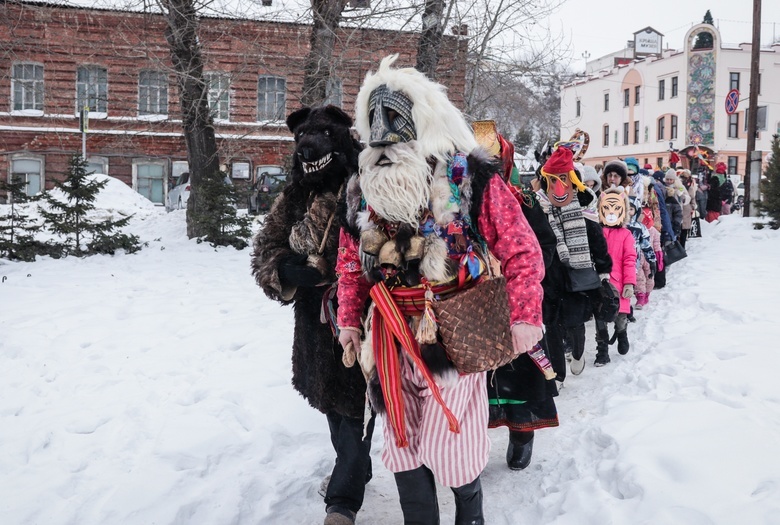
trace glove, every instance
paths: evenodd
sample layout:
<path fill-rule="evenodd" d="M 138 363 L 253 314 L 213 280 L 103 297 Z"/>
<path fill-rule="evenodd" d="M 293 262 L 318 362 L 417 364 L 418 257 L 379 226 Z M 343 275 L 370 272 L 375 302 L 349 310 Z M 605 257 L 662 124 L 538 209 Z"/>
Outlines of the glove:
<path fill-rule="evenodd" d="M 307 265 L 307 256 L 302 254 L 293 254 L 282 260 L 278 269 L 278 274 L 280 279 L 283 283 L 291 286 L 308 287 L 312 287 L 316 286 L 323 281 L 324 277 L 317 269 Z"/>
<path fill-rule="evenodd" d="M 632 298 L 634 295 L 634 285 L 632 284 L 625 284 L 622 291 L 622 297 L 628 299 Z"/>
<path fill-rule="evenodd" d="M 657 272 L 657 263 L 654 261 L 650 261 L 649 264 L 650 269 L 650 273 L 648 277 L 648 279 L 652 280 Z"/>
<path fill-rule="evenodd" d="M 610 274 L 608 273 L 603 273 L 599 274 L 600 281 L 609 281 L 610 277 Z"/>

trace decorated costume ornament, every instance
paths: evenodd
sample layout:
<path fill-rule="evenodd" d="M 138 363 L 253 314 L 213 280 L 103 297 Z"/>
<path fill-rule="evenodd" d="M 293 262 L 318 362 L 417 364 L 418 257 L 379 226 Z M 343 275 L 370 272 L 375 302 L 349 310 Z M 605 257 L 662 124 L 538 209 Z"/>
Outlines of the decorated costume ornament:
<path fill-rule="evenodd" d="M 369 145 L 373 147 L 409 142 L 417 138 L 412 115 L 413 102 L 403 92 L 390 90 L 387 85 L 383 84 L 372 91 L 369 98 L 369 118 L 371 122 L 371 131 Z"/>
<path fill-rule="evenodd" d="M 624 187 L 620 186 L 614 186 L 603 191 L 599 200 L 599 216 L 602 223 L 607 226 L 614 227 L 622 226 L 625 222 L 627 214 L 628 206 L 627 194 Z"/>
<path fill-rule="evenodd" d="M 571 150 L 563 146 L 559 146 L 545 163 L 541 170 L 541 174 L 547 184 L 546 191 L 547 196 L 552 206 L 562 207 L 571 203 L 575 193 L 575 188 L 580 191 L 585 191 L 585 187 L 578 178 L 574 170 L 573 159 L 573 154 Z"/>

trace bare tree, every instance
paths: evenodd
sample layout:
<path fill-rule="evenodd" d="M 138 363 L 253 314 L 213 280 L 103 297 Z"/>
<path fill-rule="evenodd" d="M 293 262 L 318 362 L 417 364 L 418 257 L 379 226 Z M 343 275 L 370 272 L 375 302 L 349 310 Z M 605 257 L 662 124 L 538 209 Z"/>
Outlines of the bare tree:
<path fill-rule="evenodd" d="M 304 106 L 313 106 L 320 105 L 326 100 L 328 93 L 327 88 L 331 73 L 336 34 L 340 19 L 348 0 L 311 0 L 313 23 L 310 39 L 310 49 L 306 62 L 303 86 L 303 93 L 301 101 Z"/>

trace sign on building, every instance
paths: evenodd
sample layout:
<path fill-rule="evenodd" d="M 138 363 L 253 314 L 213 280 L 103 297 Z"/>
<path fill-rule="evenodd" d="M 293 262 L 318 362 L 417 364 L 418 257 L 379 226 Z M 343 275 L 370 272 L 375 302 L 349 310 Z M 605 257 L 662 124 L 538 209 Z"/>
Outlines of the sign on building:
<path fill-rule="evenodd" d="M 649 55 L 660 54 L 662 50 L 662 46 L 663 34 L 648 26 L 648 27 L 634 33 L 634 58 L 641 58 Z"/>

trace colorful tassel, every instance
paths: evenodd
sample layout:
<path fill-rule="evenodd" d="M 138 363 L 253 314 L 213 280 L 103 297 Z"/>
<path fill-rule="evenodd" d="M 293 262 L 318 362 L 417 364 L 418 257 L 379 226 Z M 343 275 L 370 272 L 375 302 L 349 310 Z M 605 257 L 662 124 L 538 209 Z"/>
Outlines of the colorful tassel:
<path fill-rule="evenodd" d="M 437 334 L 438 328 L 435 313 L 432 307 L 434 296 L 430 284 L 426 281 L 424 284 L 426 289 L 425 294 L 425 304 L 424 309 L 415 337 L 416 341 L 422 345 L 429 344 L 433 344 L 437 342 Z"/>
<path fill-rule="evenodd" d="M 542 372 L 548 381 L 557 377 L 556 373 L 553 369 L 551 364 L 540 345 L 536 344 L 528 353 L 529 356 Z"/>

